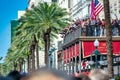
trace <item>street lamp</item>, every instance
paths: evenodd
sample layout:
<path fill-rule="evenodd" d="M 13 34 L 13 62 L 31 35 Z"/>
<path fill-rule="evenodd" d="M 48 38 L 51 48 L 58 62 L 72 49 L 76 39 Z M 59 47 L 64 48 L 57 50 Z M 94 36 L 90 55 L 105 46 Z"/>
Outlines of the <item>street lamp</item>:
<path fill-rule="evenodd" d="M 98 68 L 98 60 L 97 55 L 99 54 L 98 50 L 99 42 L 97 38 L 94 42 L 94 47 L 97 49 L 93 52 L 95 53 L 95 58 L 96 64 L 96 68 Z"/>
<path fill-rule="evenodd" d="M 99 44 L 99 42 L 97 38 L 94 42 L 94 45 L 96 49 L 98 48 Z"/>
<path fill-rule="evenodd" d="M 95 63 L 97 69 L 98 67 L 98 60 L 97 56 L 100 55 L 101 55 L 99 51 L 98 50 L 99 42 L 97 38 L 94 42 L 94 47 L 96 48 L 92 54 L 94 54 L 95 55 L 95 59 L 96 65 Z M 91 56 L 91 60 L 90 64 L 94 64 L 94 62 L 92 60 L 92 55 Z"/>

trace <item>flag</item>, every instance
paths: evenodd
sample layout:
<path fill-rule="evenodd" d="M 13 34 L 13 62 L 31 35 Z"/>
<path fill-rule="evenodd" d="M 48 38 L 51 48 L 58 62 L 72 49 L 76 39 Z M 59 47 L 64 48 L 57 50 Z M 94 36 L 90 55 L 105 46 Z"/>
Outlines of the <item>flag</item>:
<path fill-rule="evenodd" d="M 90 6 L 91 10 L 90 17 L 92 19 L 96 19 L 94 12 L 95 9 L 94 2 L 93 0 L 91 2 L 91 8 Z"/>
<path fill-rule="evenodd" d="M 95 5 L 94 13 L 96 17 L 102 10 L 104 8 L 102 4 L 97 0 L 95 0 L 94 7 Z"/>

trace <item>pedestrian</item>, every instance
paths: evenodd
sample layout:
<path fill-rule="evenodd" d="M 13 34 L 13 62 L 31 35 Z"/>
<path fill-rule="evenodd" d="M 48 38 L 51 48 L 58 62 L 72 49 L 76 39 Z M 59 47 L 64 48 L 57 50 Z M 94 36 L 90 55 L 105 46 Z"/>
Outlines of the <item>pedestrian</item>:
<path fill-rule="evenodd" d="M 91 80 L 109 80 L 108 72 L 107 74 L 104 70 L 100 69 L 94 69 L 92 70 L 91 71 L 89 76 Z"/>
<path fill-rule="evenodd" d="M 79 77 L 80 78 L 83 80 L 90 80 L 90 77 L 89 79 L 88 75 L 81 73 Z"/>
<path fill-rule="evenodd" d="M 5 76 L 4 78 L 1 74 L 0 76 L 0 80 L 5 80 Z"/>
<path fill-rule="evenodd" d="M 14 70 L 15 71 L 12 71 L 6 76 L 6 80 L 19 80 L 23 77 L 22 76 L 18 71 Z"/>
<path fill-rule="evenodd" d="M 83 80 L 79 77 L 72 77 L 71 80 Z"/>
<path fill-rule="evenodd" d="M 60 71 L 54 69 L 42 68 L 33 72 L 28 76 L 27 80 L 71 80 L 65 72 L 64 73 Z"/>

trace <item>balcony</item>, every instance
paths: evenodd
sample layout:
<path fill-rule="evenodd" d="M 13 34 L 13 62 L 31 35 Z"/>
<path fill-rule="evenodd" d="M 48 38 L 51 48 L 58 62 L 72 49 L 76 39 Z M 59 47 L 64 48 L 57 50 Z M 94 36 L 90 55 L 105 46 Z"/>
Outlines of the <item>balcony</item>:
<path fill-rule="evenodd" d="M 66 34 L 64 38 L 64 42 L 62 43 L 66 44 L 76 39 L 77 37 L 78 39 L 81 35 L 81 28 L 78 28 L 74 31 L 72 31 Z"/>
<path fill-rule="evenodd" d="M 95 41 L 93 40 L 97 39 L 101 41 L 105 41 L 106 40 L 106 36 L 105 35 L 103 36 L 86 36 L 84 32 L 80 31 L 82 30 L 81 27 L 76 27 L 78 28 L 74 31 L 73 31 L 66 33 L 64 37 L 63 38 L 63 43 L 59 43 L 58 46 L 59 44 L 59 49 L 62 50 L 62 48 L 69 46 L 75 43 L 75 42 L 82 41 L 87 41 L 85 40 L 90 41 Z M 114 37 L 113 35 L 113 40 L 117 41 L 120 40 L 120 36 L 119 35 L 115 35 Z M 118 34 L 118 33 L 117 32 L 117 34 Z"/>
<path fill-rule="evenodd" d="M 58 51 L 62 50 L 62 45 L 63 45 L 62 41 L 59 41 L 58 44 Z"/>

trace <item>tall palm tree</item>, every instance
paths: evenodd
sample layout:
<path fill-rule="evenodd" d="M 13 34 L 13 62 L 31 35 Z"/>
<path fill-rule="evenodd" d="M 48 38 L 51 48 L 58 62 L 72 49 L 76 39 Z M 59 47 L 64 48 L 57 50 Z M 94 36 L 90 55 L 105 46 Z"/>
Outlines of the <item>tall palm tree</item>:
<path fill-rule="evenodd" d="M 41 36 L 40 33 L 42 32 L 38 32 L 37 33 L 36 28 L 31 29 L 32 27 L 31 28 L 32 24 L 31 26 L 32 22 L 30 25 L 30 23 L 25 21 L 27 19 L 23 18 L 25 19 L 21 18 L 23 19 L 19 22 L 22 22 L 22 24 L 18 27 L 16 29 L 17 32 L 16 33 L 17 41 L 15 39 L 14 42 L 18 42 L 17 44 L 21 47 L 21 46 L 24 47 L 25 45 L 26 48 L 25 48 L 28 52 L 27 48 L 29 47 L 30 47 L 30 51 L 29 49 L 30 54 L 28 56 L 28 71 L 36 69 L 35 68 L 35 51 L 36 49 L 36 54 L 37 64 L 37 68 L 39 68 L 39 51 L 38 53 L 39 49 L 39 48 L 43 47 L 43 45 L 42 40 L 40 36 Z M 30 66 L 32 65 L 32 69 L 30 69 Z M 29 14 L 28 12 L 27 14 Z M 32 59 L 32 63 L 31 62 Z"/>
<path fill-rule="evenodd" d="M 67 24 L 69 20 L 70 19 L 65 17 L 68 15 L 68 14 L 66 10 L 67 9 L 63 9 L 58 6 L 54 3 L 53 3 L 50 5 L 46 3 L 39 3 L 39 5 L 35 7 L 30 11 L 28 12 L 31 14 L 26 14 L 26 18 L 29 23 L 33 23 L 31 24 L 35 27 L 29 27 L 33 30 L 34 29 L 35 31 L 35 29 L 40 32 L 42 29 L 43 38 L 45 45 L 45 62 L 47 66 L 48 63 L 48 52 L 50 45 L 50 38 L 51 36 L 49 35 L 53 35 L 56 36 L 60 30 L 62 30 Z"/>
<path fill-rule="evenodd" d="M 108 68 L 108 73 L 110 78 L 114 77 L 114 74 L 113 71 L 114 73 L 113 68 L 113 53 L 112 40 L 112 29 L 111 22 L 110 13 L 109 4 L 109 0 L 103 0 L 104 4 L 105 20 L 106 22 L 106 36 L 107 50 L 107 54 Z"/>

